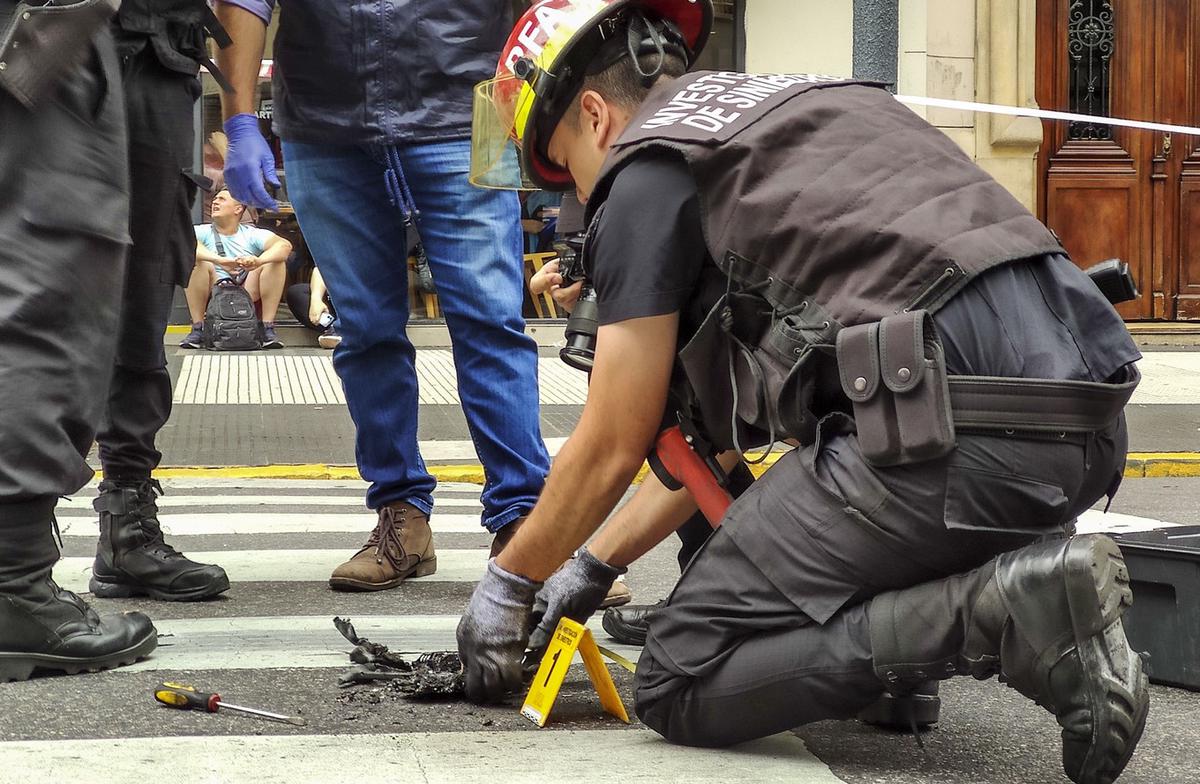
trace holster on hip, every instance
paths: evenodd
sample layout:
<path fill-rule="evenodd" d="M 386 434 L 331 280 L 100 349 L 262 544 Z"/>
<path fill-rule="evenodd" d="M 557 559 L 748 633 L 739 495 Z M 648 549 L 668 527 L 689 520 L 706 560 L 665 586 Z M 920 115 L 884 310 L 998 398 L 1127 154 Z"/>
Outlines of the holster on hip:
<path fill-rule="evenodd" d="M 932 318 L 927 311 L 919 310 L 887 317 L 878 322 L 843 328 L 837 335 L 837 360 L 842 391 L 852 401 L 862 455 L 875 466 L 891 466 L 925 461 L 945 455 L 955 447 L 955 434 L 944 355 Z"/>
<path fill-rule="evenodd" d="M 64 75 L 84 61 L 88 54 L 92 38 L 118 10 L 121 0 L 87 0 L 61 5 L 18 3 L 14 7 L 10 0 L 0 0 L 0 87 L 30 109 L 48 94 Z"/>

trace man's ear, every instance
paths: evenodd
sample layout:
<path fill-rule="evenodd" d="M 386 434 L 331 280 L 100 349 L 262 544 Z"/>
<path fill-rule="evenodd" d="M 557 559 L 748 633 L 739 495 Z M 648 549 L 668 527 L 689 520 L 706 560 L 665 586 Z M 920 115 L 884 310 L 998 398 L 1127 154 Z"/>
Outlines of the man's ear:
<path fill-rule="evenodd" d="M 580 97 L 580 124 L 582 129 L 587 131 L 593 138 L 596 145 L 601 146 L 606 138 L 612 122 L 612 115 L 611 110 L 607 102 L 600 94 L 593 90 L 586 90 Z"/>

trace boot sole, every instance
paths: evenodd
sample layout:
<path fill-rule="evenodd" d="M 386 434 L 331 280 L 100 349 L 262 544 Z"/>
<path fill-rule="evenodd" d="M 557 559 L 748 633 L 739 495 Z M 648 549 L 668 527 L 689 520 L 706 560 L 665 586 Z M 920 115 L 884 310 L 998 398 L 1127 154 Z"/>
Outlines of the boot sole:
<path fill-rule="evenodd" d="M 146 658 L 157 648 L 157 632 L 152 631 L 146 638 L 125 650 L 104 656 L 87 659 L 77 659 L 48 655 L 30 654 L 0 653 L 0 683 L 11 681 L 26 681 L 37 671 L 47 671 L 64 673 L 68 675 L 78 674 L 82 672 L 95 672 L 129 665 Z"/>
<path fill-rule="evenodd" d="M 1079 658 L 1085 674 L 1084 682 L 1093 685 L 1091 742 L 1081 760 L 1068 762 L 1064 736 L 1064 765 L 1069 776 L 1079 784 L 1109 784 L 1118 777 L 1129 760 L 1143 732 L 1149 707 L 1149 680 L 1143 669 L 1141 657 L 1129 647 L 1120 617 L 1133 601 L 1128 571 L 1118 546 L 1108 536 L 1092 535 L 1073 538 L 1064 553 L 1065 584 Z"/>
<path fill-rule="evenodd" d="M 89 582 L 89 591 L 98 598 L 116 599 L 146 596 L 156 600 L 174 602 L 193 602 L 209 599 L 229 590 L 230 584 L 227 576 L 206 586 L 184 591 L 168 591 L 137 583 L 126 583 L 114 578 L 93 576 Z"/>
<path fill-rule="evenodd" d="M 373 583 L 352 579 L 354 578 L 331 577 L 329 581 L 330 588 L 337 591 L 350 592 L 373 592 L 387 590 L 397 587 L 407 579 L 425 577 L 437 572 L 437 558 L 435 556 L 429 559 L 418 562 L 412 570 L 382 583 Z"/>
<path fill-rule="evenodd" d="M 931 730 L 939 723 L 941 702 L 940 696 L 911 694 L 905 695 L 893 695 L 885 692 L 876 702 L 859 712 L 857 716 L 858 720 L 868 725 L 905 732 L 910 732 L 913 728 Z"/>

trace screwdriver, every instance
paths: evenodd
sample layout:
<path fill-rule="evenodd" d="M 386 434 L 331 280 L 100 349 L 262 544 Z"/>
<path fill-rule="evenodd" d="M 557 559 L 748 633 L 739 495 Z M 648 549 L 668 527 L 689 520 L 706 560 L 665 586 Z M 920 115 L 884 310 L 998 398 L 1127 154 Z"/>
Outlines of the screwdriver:
<path fill-rule="evenodd" d="M 303 717 L 292 717 L 227 703 L 222 700 L 219 694 L 200 692 L 193 686 L 170 682 L 159 684 L 154 693 L 155 699 L 164 705 L 183 710 L 203 710 L 214 714 L 219 709 L 230 710 L 271 720 L 283 722 L 303 727 L 307 724 Z"/>

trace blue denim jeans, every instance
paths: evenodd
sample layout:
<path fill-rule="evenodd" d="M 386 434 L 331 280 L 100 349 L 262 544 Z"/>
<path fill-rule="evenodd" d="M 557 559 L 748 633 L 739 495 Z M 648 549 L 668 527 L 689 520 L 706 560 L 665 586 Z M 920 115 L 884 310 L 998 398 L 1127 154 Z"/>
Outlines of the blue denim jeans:
<path fill-rule="evenodd" d="M 524 280 L 517 194 L 477 189 L 468 183 L 469 140 L 394 146 L 419 216 L 418 229 L 427 252 L 440 303 L 451 336 L 460 397 L 474 445 L 485 472 L 483 525 L 492 533 L 530 510 L 541 491 L 550 463 L 540 434 L 536 344 L 524 332 L 522 308 Z M 405 501 L 430 514 L 435 481 L 426 468 L 417 446 L 418 390 L 414 348 L 406 334 L 409 311 L 406 230 L 403 211 L 389 196 L 387 157 L 377 148 L 287 142 L 284 146 L 288 190 L 305 238 L 337 307 L 342 341 L 332 356 L 356 427 L 356 455 L 361 474 L 371 483 L 366 502 L 372 510 L 392 501 Z"/>

